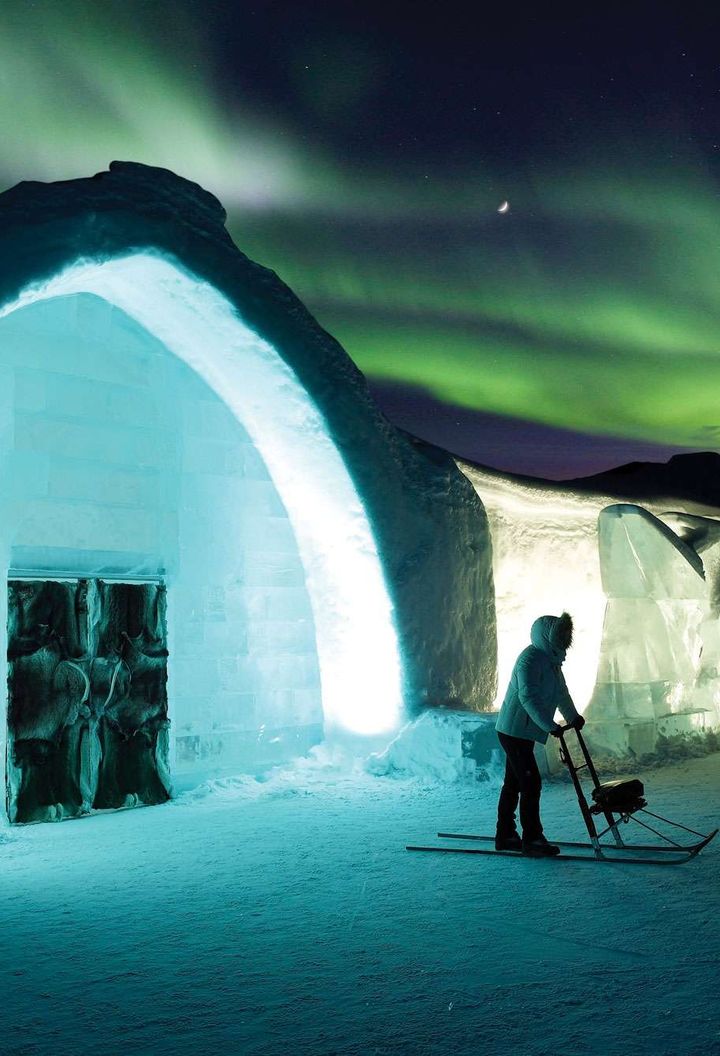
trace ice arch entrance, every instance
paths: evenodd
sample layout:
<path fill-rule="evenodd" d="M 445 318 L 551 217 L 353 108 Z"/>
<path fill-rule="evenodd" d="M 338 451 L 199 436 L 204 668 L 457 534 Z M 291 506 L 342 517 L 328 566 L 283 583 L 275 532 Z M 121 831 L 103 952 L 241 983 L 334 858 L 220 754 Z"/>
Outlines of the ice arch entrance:
<path fill-rule="evenodd" d="M 401 677 L 397 637 L 391 607 L 372 532 L 356 490 L 320 414 L 294 374 L 271 345 L 246 326 L 235 309 L 213 286 L 193 276 L 168 257 L 136 252 L 101 263 L 78 262 L 41 286 L 26 289 L 13 304 L 4 306 L 3 316 L 42 300 L 90 293 L 117 307 L 199 376 L 230 410 L 263 460 L 288 516 L 297 545 L 315 629 L 325 730 L 342 730 L 369 736 L 391 731 L 400 721 Z"/>

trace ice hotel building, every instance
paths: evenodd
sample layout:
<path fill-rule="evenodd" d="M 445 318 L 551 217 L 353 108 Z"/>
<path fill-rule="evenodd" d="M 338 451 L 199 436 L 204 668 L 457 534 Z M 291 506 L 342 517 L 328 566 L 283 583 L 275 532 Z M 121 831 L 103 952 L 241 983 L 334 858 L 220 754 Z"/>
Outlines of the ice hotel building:
<path fill-rule="evenodd" d="M 694 542 L 715 545 L 714 520 L 695 514 L 673 524 L 641 506 L 525 485 L 466 466 L 394 429 L 379 412 L 354 364 L 275 274 L 245 258 L 226 233 L 224 209 L 211 194 L 165 170 L 116 162 L 94 178 L 51 184 L 23 183 L 0 196 L 0 558 L 7 582 L 0 595 L 1 658 L 8 671 L 0 729 L 5 742 L 7 809 L 11 822 L 54 820 L 103 809 L 159 802 L 208 775 L 254 769 L 301 754 L 327 736 L 352 738 L 366 749 L 385 745 L 425 708 L 438 706 L 473 713 L 490 711 L 535 615 L 568 607 L 576 617 L 579 639 L 567 676 L 601 743 L 611 751 L 651 746 L 672 715 L 679 728 L 717 722 L 716 617 L 711 586 Z"/>

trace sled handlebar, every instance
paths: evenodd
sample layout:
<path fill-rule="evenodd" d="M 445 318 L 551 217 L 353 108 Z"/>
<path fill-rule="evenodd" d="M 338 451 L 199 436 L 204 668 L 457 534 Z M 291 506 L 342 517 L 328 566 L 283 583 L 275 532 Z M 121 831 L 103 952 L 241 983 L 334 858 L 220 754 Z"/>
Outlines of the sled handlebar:
<path fill-rule="evenodd" d="M 580 735 L 582 729 L 573 724 L 567 724 L 565 725 L 561 725 L 559 729 L 556 731 L 556 735 L 560 736 L 564 736 L 568 732 L 573 730 Z"/>
<path fill-rule="evenodd" d="M 583 737 L 581 730 L 576 726 L 572 724 L 566 724 L 558 729 L 556 736 L 560 743 L 560 757 L 562 761 L 568 768 L 572 777 L 580 768 L 587 767 L 596 787 L 599 785 L 599 780 L 587 746 Z M 564 739 L 565 734 L 570 730 L 574 730 L 576 734 L 579 747 L 585 763 L 578 767 L 574 764 L 570 753 Z"/>

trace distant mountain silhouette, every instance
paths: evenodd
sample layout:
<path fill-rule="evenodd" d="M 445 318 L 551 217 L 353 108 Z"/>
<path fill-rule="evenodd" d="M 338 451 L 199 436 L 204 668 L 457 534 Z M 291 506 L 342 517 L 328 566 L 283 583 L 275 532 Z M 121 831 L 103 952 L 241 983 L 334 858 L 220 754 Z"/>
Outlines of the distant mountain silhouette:
<path fill-rule="evenodd" d="M 696 452 L 673 455 L 667 462 L 635 461 L 590 476 L 560 480 L 553 480 L 501 470 L 487 464 L 473 461 L 422 440 L 400 429 L 416 448 L 424 450 L 427 457 L 450 455 L 461 465 L 465 465 L 491 476 L 546 490 L 583 492 L 631 500 L 647 500 L 680 499 L 720 509 L 720 452 Z"/>
<path fill-rule="evenodd" d="M 667 463 L 643 462 L 633 462 L 591 476 L 561 481 L 560 486 L 588 492 L 602 492 L 615 496 L 631 499 L 673 497 L 690 500 L 702 504 L 720 508 L 720 454 L 712 451 L 673 455 Z"/>

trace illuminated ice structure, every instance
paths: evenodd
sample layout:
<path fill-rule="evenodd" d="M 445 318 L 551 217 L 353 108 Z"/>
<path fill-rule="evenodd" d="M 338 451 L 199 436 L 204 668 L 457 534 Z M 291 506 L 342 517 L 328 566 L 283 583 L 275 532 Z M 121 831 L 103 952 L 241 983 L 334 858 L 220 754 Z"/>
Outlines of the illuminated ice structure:
<path fill-rule="evenodd" d="M 482 499 L 490 522 L 497 607 L 499 699 L 504 691 L 515 656 L 527 644 L 531 622 L 542 613 L 572 612 L 575 624 L 575 641 L 563 668 L 578 708 L 586 714 L 588 739 L 596 752 L 640 756 L 655 751 L 659 737 L 715 729 L 720 721 L 720 520 L 708 515 L 718 512 L 692 504 L 668 513 L 668 498 L 630 503 L 527 479 L 510 479 L 503 474 L 460 463 Z"/>
<path fill-rule="evenodd" d="M 648 501 L 635 505 L 469 467 L 397 431 L 380 415 L 350 359 L 275 275 L 243 257 L 225 233 L 223 209 L 210 194 L 164 170 L 115 163 L 107 174 L 63 184 L 22 184 L 0 197 L 0 556 L 9 584 L 0 594 L 1 662 L 9 655 L 8 719 L 1 722 L 11 820 L 44 820 L 162 799 L 209 776 L 256 771 L 300 754 L 323 739 L 349 739 L 362 755 L 377 747 L 377 771 L 408 770 L 452 780 L 474 769 L 460 751 L 463 733 L 490 758 L 493 709 L 537 614 L 569 610 L 576 620 L 576 643 L 566 662 L 567 678 L 595 748 L 616 753 L 652 751 L 659 737 L 718 725 L 720 642 L 720 527 L 711 510 Z"/>
<path fill-rule="evenodd" d="M 495 693 L 495 627 L 487 521 L 477 495 L 451 459 L 398 433 L 377 410 L 356 367 L 276 275 L 240 254 L 225 231 L 223 209 L 213 196 L 171 173 L 131 163 L 114 163 L 106 174 L 59 184 L 22 183 L 0 197 L 0 561 L 11 585 L 10 716 L 6 725 L 10 816 L 16 821 L 60 817 L 101 806 L 148 801 L 212 775 L 249 771 L 297 756 L 324 738 L 355 738 L 364 750 L 388 739 L 425 704 L 489 708 Z M 102 777 L 103 738 L 138 739 L 127 767 L 147 772 L 154 752 L 163 792 L 134 791 L 128 775 Z M 133 713 L 133 662 L 147 673 Z M 67 756 L 79 770 L 69 783 L 55 773 Z M 2 590 L 0 626 L 5 635 L 8 592 Z"/>

